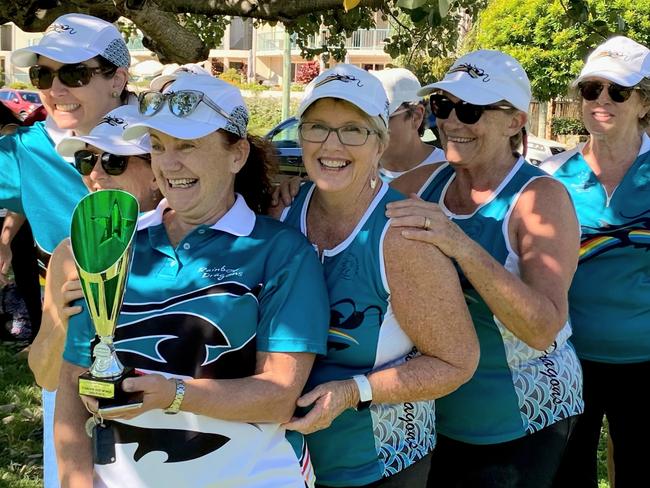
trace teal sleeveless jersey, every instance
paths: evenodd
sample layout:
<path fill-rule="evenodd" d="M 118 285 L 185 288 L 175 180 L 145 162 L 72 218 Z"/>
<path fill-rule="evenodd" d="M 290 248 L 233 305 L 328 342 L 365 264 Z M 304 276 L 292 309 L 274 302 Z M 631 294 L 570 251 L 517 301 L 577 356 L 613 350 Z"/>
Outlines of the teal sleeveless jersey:
<path fill-rule="evenodd" d="M 480 359 L 476 373 L 470 381 L 451 394 L 437 400 L 437 429 L 441 434 L 460 441 L 473 444 L 491 444 L 509 441 L 538 431 L 560 420 L 581 413 L 583 406 L 581 397 L 582 381 L 580 366 L 572 346 L 566 341 L 572 333 L 568 320 L 549 350 L 541 351 L 531 348 L 506 328 L 492 313 L 485 302 L 469 282 L 460 273 L 462 286 L 480 344 Z M 495 191 L 493 197 L 468 215 L 456 215 L 444 206 L 444 200 L 447 189 L 455 176 L 453 168 L 447 163 L 433 173 L 419 193 L 424 200 L 438 203 L 447 216 L 510 272 L 519 276 L 519 258 L 510 245 L 507 229 L 510 215 L 521 192 L 531 181 L 548 175 L 520 158 L 512 170 Z"/>
<path fill-rule="evenodd" d="M 574 202 L 582 232 L 579 264 L 569 293 L 570 313 L 574 334 L 572 339 L 579 357 L 588 360 L 607 363 L 630 363 L 650 361 L 650 138 L 645 135 L 639 155 L 612 194 L 608 195 L 578 149 L 563 153 L 546 162 L 543 167 L 566 186 Z"/>
<path fill-rule="evenodd" d="M 49 255 L 63 239 L 69 236 L 71 216 L 78 201 L 88 192 L 74 166 L 62 159 L 54 149 L 54 144 L 46 130 L 44 122 L 39 122 L 30 127 L 19 128 L 16 134 L 0 137 L 0 207 L 25 215 L 31 224 L 34 238 L 39 248 Z"/>
<path fill-rule="evenodd" d="M 389 224 L 385 215 L 386 203 L 405 198 L 383 182 L 379 192 L 349 237 L 333 249 L 323 250 L 322 261 L 330 302 L 330 322 L 327 357 L 317 357 L 307 388 L 333 380 L 342 380 L 407 361 L 417 354 L 411 341 L 396 322 L 390 304 L 390 295 L 384 269 L 383 240 Z M 333 486 L 363 485 L 397 473 L 420 459 L 432 450 L 435 444 L 434 416 L 434 401 L 394 404 L 374 404 L 362 411 L 346 410 L 326 429 L 306 436 L 318 483 Z M 314 189 L 312 182 L 303 185 L 286 216 L 286 222 L 307 234 L 306 215 Z"/>
<path fill-rule="evenodd" d="M 239 196 L 234 206 L 213 226 L 198 225 L 173 248 L 162 223 L 165 201 L 154 211 L 140 217 L 131 269 L 115 336 L 115 346 L 122 364 L 147 372 L 182 378 L 233 379 L 251 376 L 256 371 L 257 351 L 270 352 L 325 354 L 329 308 L 321 266 L 305 238 L 293 229 L 268 217 L 255 215 Z M 285 430 L 280 424 L 231 421 L 182 411 L 175 415 L 166 415 L 160 410 L 150 410 L 130 420 L 112 422 L 117 444 L 115 463 L 95 467 L 95 473 L 107 487 L 145 486 L 238 487 L 254 488 L 279 487 L 304 488 L 305 481 L 296 453 L 285 437 Z M 71 318 L 63 357 L 70 362 L 87 368 L 90 363 L 90 343 L 95 333 L 85 310 Z"/>

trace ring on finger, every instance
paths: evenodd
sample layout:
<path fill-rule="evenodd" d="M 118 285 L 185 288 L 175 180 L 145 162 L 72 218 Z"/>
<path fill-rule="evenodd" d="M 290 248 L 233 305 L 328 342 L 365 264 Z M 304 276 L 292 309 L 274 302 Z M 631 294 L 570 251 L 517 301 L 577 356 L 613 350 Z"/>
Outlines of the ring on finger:
<path fill-rule="evenodd" d="M 425 217 L 424 224 L 423 223 L 423 228 L 425 231 L 429 231 L 431 228 L 431 222 L 429 218 L 427 217 Z"/>

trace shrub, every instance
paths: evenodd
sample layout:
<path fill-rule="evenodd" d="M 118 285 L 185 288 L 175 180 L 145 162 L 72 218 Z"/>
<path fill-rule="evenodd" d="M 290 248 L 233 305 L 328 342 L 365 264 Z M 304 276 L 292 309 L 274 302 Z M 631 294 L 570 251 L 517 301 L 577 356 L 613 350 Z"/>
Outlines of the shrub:
<path fill-rule="evenodd" d="M 309 62 L 300 64 L 297 66 L 296 73 L 296 82 L 302 84 L 307 84 L 313 79 L 318 76 L 320 69 L 318 61 L 309 61 Z"/>
<path fill-rule="evenodd" d="M 270 88 L 267 86 L 265 86 L 261 84 L 253 82 L 249 83 L 244 83 L 237 86 L 242 90 L 247 90 L 255 92 L 259 92 L 268 90 Z"/>
<path fill-rule="evenodd" d="M 242 85 L 243 81 L 241 73 L 237 70 L 233 68 L 226 69 L 226 71 L 219 75 L 219 78 L 237 86 Z"/>
<path fill-rule="evenodd" d="M 291 86 L 291 91 L 298 92 L 302 92 L 305 90 L 305 86 L 304 84 L 296 83 L 292 83 Z"/>
<path fill-rule="evenodd" d="M 10 88 L 19 90 L 24 89 L 33 89 L 34 87 L 29 84 L 19 81 L 15 81 L 10 84 L 9 87 Z"/>
<path fill-rule="evenodd" d="M 277 98 L 254 96 L 256 97 L 247 97 L 245 101 L 250 113 L 250 120 L 248 126 L 248 131 L 255 135 L 263 136 L 276 125 L 281 121 L 281 99 Z M 291 99 L 290 106 L 290 114 L 295 114 L 297 110 L 298 102 Z"/>
<path fill-rule="evenodd" d="M 552 130 L 553 134 L 560 135 L 587 135 L 588 133 L 580 119 L 572 118 L 568 118 L 558 117 L 552 119 Z"/>

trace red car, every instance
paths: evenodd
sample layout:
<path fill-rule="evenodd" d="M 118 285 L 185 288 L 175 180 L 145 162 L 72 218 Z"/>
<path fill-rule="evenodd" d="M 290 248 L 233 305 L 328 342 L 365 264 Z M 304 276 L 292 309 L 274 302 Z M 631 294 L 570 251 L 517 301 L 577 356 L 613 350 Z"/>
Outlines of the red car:
<path fill-rule="evenodd" d="M 2 88 L 0 91 L 0 101 L 22 119 L 24 119 L 42 104 L 39 94 L 36 92 L 25 90 L 20 90 L 8 88 Z"/>

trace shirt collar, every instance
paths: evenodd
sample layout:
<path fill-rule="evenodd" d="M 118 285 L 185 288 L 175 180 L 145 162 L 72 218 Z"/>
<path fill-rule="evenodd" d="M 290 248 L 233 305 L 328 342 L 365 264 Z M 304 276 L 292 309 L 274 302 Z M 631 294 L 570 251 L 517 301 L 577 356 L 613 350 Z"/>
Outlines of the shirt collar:
<path fill-rule="evenodd" d="M 243 197 L 237 193 L 235 202 L 231 208 L 213 225 L 209 228 L 216 230 L 225 232 L 239 237 L 250 235 L 255 225 L 256 218 L 255 214 L 247 205 Z M 138 230 L 142 230 L 162 223 L 163 214 L 169 207 L 166 199 L 163 199 L 154 210 L 141 214 L 138 220 Z"/>
<path fill-rule="evenodd" d="M 56 147 L 60 141 L 66 137 L 69 137 L 73 135 L 73 131 L 61 129 L 57 126 L 52 117 L 48 115 L 45 120 L 45 129 L 48 135 L 52 140 L 54 144 L 54 147 Z M 63 159 L 68 162 L 73 162 L 75 158 L 69 157 L 65 157 L 58 155 Z"/>

